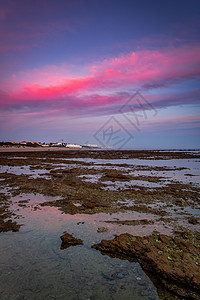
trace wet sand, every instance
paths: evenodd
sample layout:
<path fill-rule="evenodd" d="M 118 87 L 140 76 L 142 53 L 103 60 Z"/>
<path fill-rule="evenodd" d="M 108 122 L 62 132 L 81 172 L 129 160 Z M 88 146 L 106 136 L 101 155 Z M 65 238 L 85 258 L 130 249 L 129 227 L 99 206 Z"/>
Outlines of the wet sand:
<path fill-rule="evenodd" d="M 72 149 L 61 147 L 33 147 L 19 146 L 15 147 L 13 146 L 9 147 L 5 146 L 0 146 L 0 152 L 34 152 L 32 151 L 37 152 L 45 151 L 43 152 L 50 151 L 65 151 L 70 150 Z"/>

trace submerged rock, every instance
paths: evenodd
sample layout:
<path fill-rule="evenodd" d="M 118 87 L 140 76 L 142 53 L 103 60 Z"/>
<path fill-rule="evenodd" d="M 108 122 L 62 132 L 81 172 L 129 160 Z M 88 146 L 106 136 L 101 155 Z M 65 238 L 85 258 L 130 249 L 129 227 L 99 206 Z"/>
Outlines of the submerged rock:
<path fill-rule="evenodd" d="M 17 232 L 22 225 L 23 224 L 17 224 L 14 220 L 13 222 L 12 218 L 15 214 L 14 212 L 9 209 L 10 203 L 10 197 L 3 193 L 0 193 L 0 232 L 6 232 L 10 231 Z M 21 201 L 22 203 L 22 200 Z"/>
<path fill-rule="evenodd" d="M 179 295 L 191 299 L 200 299 L 200 254 L 199 250 L 200 244 L 200 234 L 197 233 L 194 235 L 190 233 L 185 235 L 185 239 L 179 236 L 171 237 L 157 233 L 145 237 L 133 236 L 127 233 L 117 236 L 112 240 L 103 240 L 98 244 L 91 246 L 94 248 L 113 257 L 124 257 L 137 260 L 145 270 L 152 273 L 158 277 L 165 286 L 165 287 Z"/>
<path fill-rule="evenodd" d="M 109 231 L 108 230 L 108 228 L 104 227 L 99 227 L 97 230 L 98 233 L 105 232 Z"/>
<path fill-rule="evenodd" d="M 65 249 L 71 246 L 79 245 L 83 244 L 83 241 L 80 239 L 74 237 L 68 233 L 66 233 L 64 234 L 60 237 L 62 241 L 61 248 L 61 249 Z"/>

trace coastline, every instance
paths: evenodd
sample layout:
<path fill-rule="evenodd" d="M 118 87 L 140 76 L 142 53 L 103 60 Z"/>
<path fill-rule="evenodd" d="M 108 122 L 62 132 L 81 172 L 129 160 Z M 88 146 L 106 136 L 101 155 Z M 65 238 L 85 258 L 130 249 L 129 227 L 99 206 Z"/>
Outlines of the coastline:
<path fill-rule="evenodd" d="M 33 147 L 17 146 L 9 147 L 4 146 L 0 147 L 0 152 L 39 152 L 52 151 L 60 151 L 77 150 L 85 150 L 83 149 L 72 148 L 58 147 Z"/>

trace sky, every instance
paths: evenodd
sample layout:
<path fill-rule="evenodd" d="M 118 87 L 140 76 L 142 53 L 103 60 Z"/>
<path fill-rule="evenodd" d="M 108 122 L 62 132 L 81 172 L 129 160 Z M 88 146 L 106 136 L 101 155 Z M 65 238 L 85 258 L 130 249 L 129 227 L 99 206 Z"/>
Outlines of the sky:
<path fill-rule="evenodd" d="M 61 141 L 82 144 L 88 143 L 117 149 L 200 148 L 200 4 L 199 0 L 172 1 L 144 0 L 37 0 L 0 0 L 0 141 L 22 141 L 57 142 Z"/>

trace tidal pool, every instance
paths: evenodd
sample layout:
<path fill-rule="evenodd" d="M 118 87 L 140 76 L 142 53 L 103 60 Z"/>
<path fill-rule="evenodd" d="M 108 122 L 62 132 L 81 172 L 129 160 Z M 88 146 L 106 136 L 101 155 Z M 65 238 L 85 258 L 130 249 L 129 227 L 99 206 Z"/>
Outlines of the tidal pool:
<path fill-rule="evenodd" d="M 112 238 L 114 230 L 112 230 L 117 225 L 107 224 L 109 231 L 104 233 L 97 233 L 97 228 L 102 225 L 104 220 L 116 219 L 117 216 L 128 219 L 128 212 L 125 216 L 118 214 L 113 214 L 111 217 L 109 214 L 87 215 L 68 215 L 64 214 L 55 207 L 42 207 L 38 204 L 45 201 L 56 200 L 52 197 L 47 197 L 40 195 L 24 194 L 20 196 L 13 197 L 13 202 L 11 209 L 18 214 L 18 223 L 25 224 L 21 227 L 19 232 L 13 232 L 1 233 L 0 282 L 0 299 L 4 300 L 19 299 L 35 300 L 54 299 L 79 299 L 83 300 L 90 299 L 133 299 L 137 300 L 144 299 L 178 299 L 160 287 L 157 289 L 151 280 L 140 267 L 139 263 L 110 257 L 103 255 L 98 251 L 91 249 L 91 245 L 98 242 L 104 238 Z M 71 247 L 64 250 L 60 250 L 61 242 L 60 237 L 65 231 L 77 237 L 83 239 L 84 245 Z M 19 206 L 19 201 L 29 200 L 24 207 Z M 137 230 L 145 230 L 140 225 Z M 135 213 L 135 217 L 139 218 L 139 213 Z M 129 214 L 130 219 L 134 216 Z M 131 227 L 128 228 L 132 231 Z"/>

